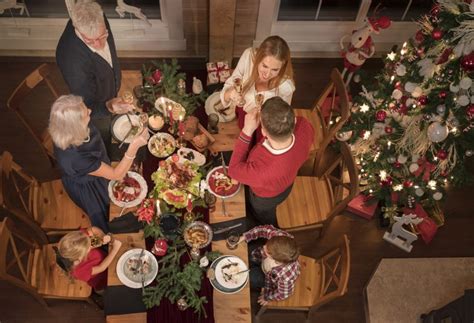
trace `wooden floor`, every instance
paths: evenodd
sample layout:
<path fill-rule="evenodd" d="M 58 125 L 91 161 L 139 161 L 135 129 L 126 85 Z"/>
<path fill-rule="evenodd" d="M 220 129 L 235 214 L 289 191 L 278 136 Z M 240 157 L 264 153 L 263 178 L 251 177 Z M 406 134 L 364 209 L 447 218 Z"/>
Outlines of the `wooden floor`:
<path fill-rule="evenodd" d="M 310 322 L 365 322 L 363 290 L 381 258 L 428 257 L 474 257 L 474 212 L 473 188 L 466 188 L 462 190 L 451 190 L 445 205 L 446 225 L 441 228 L 431 244 L 427 245 L 420 241 L 416 241 L 412 253 L 408 254 L 382 240 L 382 236 L 385 230 L 378 227 L 377 220 L 368 221 L 348 214 L 337 216 L 330 226 L 324 238 L 319 240 L 314 239 L 311 233 L 299 234 L 297 239 L 302 249 L 303 254 L 316 257 L 333 247 L 343 234 L 347 234 L 351 241 L 351 275 L 347 294 L 342 298 L 322 307 L 311 315 Z M 24 77 L 44 60 L 17 58 L 0 58 L 0 151 L 10 150 L 17 162 L 38 177 L 43 179 L 48 177 L 48 162 L 39 157 L 39 150 L 28 140 L 28 136 L 24 128 L 10 111 L 6 110 L 6 100 L 13 89 Z M 85 302 L 49 300 L 50 307 L 45 309 L 27 294 L 13 286 L 0 281 L 0 322 L 87 322 L 91 323 L 104 321 L 103 313 Z M 297 89 L 293 101 L 294 107 L 310 107 L 317 94 L 325 85 L 331 68 L 341 66 L 341 59 L 302 59 L 295 62 L 296 85 Z M 37 99 L 31 103 L 31 114 L 38 127 L 46 126 L 47 122 L 48 105 L 42 99 Z M 304 319 L 304 315 L 295 313 L 268 312 L 262 317 L 262 322 L 282 323 L 300 321 Z M 198 69 L 204 66 L 204 60 L 187 60 L 183 64 L 186 69 Z M 142 65 L 140 60 L 128 60 L 122 62 L 122 69 L 137 69 Z M 367 61 L 367 69 L 375 70 L 381 67 L 380 61 Z M 256 300 L 253 298 L 253 312 L 257 310 Z"/>

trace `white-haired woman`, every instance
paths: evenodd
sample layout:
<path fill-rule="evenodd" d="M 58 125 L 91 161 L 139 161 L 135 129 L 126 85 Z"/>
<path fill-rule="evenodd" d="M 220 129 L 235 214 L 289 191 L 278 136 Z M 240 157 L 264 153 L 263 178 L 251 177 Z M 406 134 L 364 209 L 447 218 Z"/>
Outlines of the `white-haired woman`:
<path fill-rule="evenodd" d="M 93 226 L 97 226 L 105 232 L 109 232 L 108 225 L 109 202 L 108 189 L 108 181 L 123 178 L 132 164 L 138 149 L 147 143 L 149 135 L 146 129 L 130 143 L 124 156 L 115 168 L 110 166 L 110 162 L 106 152 L 104 144 L 97 129 L 89 122 L 91 110 L 87 108 L 81 97 L 73 95 L 63 95 L 54 102 L 51 109 L 49 124 L 49 129 L 54 145 L 55 156 L 63 173 L 62 180 L 64 186 L 71 199 L 87 213 Z"/>

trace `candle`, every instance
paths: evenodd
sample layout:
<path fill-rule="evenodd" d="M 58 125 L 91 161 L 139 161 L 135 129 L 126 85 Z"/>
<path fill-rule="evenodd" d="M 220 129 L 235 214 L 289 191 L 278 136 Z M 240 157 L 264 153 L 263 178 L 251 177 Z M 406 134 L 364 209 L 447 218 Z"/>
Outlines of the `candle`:
<path fill-rule="evenodd" d="M 187 206 L 186 208 L 188 212 L 191 212 L 193 208 L 192 197 L 192 195 L 190 194 L 188 194 L 188 199 Z"/>
<path fill-rule="evenodd" d="M 173 124 L 174 119 L 173 121 L 172 109 L 171 105 L 168 105 L 167 110 L 168 108 L 168 114 L 170 122 L 170 124 Z"/>
<path fill-rule="evenodd" d="M 160 200 L 156 200 L 156 215 L 158 218 L 161 214 L 160 204 Z"/>

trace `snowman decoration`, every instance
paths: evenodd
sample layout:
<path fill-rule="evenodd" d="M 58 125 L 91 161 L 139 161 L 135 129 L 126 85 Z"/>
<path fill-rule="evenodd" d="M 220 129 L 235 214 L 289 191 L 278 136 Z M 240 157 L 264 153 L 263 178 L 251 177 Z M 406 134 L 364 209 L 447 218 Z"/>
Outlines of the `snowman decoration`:
<path fill-rule="evenodd" d="M 348 85 L 355 71 L 356 71 L 364 64 L 365 60 L 373 56 L 375 52 L 375 48 L 371 36 L 372 33 L 379 34 L 380 29 L 385 29 L 389 27 L 391 23 L 390 18 L 383 16 L 377 19 L 375 18 L 366 18 L 362 27 L 352 32 L 352 35 L 347 35 L 343 36 L 340 41 L 341 54 L 344 59 L 344 69 L 342 74 L 343 79 L 348 71 L 349 73 L 345 83 Z M 350 43 L 346 50 L 343 43 L 345 39 L 349 37 L 350 36 Z"/>

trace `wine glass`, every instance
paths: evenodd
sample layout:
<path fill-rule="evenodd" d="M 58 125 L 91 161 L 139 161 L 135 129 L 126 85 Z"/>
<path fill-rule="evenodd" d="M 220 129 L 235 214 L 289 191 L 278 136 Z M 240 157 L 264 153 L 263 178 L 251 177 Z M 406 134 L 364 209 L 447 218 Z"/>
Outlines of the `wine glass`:
<path fill-rule="evenodd" d="M 124 91 L 121 96 L 121 100 L 125 103 L 131 105 L 133 109 L 131 110 L 135 110 L 134 101 L 134 96 L 132 92 L 130 91 Z"/>
<path fill-rule="evenodd" d="M 240 93 L 238 94 L 242 95 L 243 86 L 242 83 L 242 79 L 237 77 L 238 78 L 234 78 L 233 83 L 234 81 L 234 87 L 237 93 Z M 237 105 L 242 107 L 244 106 L 246 102 L 244 98 L 242 97 L 240 101 L 236 103 L 238 104 Z"/>
<path fill-rule="evenodd" d="M 260 93 L 256 93 L 255 95 L 255 99 L 256 107 L 260 110 L 263 104 L 264 100 L 264 95 Z"/>

